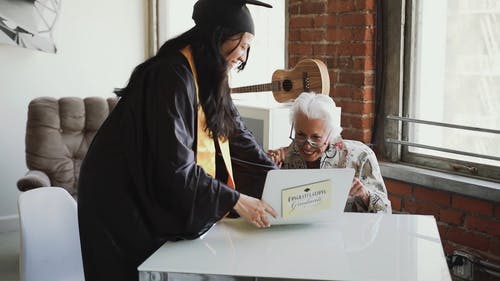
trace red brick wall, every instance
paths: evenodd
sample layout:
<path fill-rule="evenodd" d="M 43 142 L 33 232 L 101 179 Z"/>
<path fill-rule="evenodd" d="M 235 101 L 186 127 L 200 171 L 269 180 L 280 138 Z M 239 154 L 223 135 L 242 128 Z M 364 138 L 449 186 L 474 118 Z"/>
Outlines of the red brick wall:
<path fill-rule="evenodd" d="M 375 38 L 376 0 L 289 0 L 289 67 L 293 67 L 301 58 L 318 58 L 326 63 L 330 73 L 331 87 L 330 94 L 342 109 L 343 138 L 355 139 L 368 143 L 371 139 L 371 129 L 374 118 L 375 72 L 374 42 Z M 490 259 L 496 263 L 500 263 L 500 204 L 418 186 L 386 179 L 390 199 L 395 212 L 435 215 L 445 252 L 450 254 L 455 249 L 462 249 Z"/>
<path fill-rule="evenodd" d="M 440 235 L 443 245 L 445 253 L 451 253 L 457 249 L 464 250 L 472 254 L 489 260 L 500 265 L 500 204 L 485 200 L 477 199 L 453 193 L 447 192 L 410 184 L 403 182 L 385 179 L 386 184 L 394 213 L 404 213 L 432 215 L 436 218 Z"/>
<path fill-rule="evenodd" d="M 374 50 L 375 14 L 375 0 L 289 0 L 289 67 L 294 67 L 301 58 L 313 58 L 320 59 L 327 64 L 330 76 L 331 88 L 330 96 L 332 96 L 338 106 L 342 107 L 342 117 L 343 137 L 362 141 L 368 143 L 371 139 L 374 116 L 374 77 L 375 63 Z"/>

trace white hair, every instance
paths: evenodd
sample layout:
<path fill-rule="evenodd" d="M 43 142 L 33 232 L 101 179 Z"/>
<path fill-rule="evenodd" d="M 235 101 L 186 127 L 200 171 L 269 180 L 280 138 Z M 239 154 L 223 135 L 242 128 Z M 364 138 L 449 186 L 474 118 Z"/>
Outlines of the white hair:
<path fill-rule="evenodd" d="M 320 119 L 325 121 L 327 129 L 331 131 L 330 136 L 331 141 L 335 142 L 341 139 L 342 128 L 340 125 L 341 108 L 337 107 L 333 99 L 327 95 L 306 92 L 302 92 L 295 100 L 291 108 L 290 115 L 290 123 L 293 124 L 298 113 L 303 113 L 308 119 Z"/>

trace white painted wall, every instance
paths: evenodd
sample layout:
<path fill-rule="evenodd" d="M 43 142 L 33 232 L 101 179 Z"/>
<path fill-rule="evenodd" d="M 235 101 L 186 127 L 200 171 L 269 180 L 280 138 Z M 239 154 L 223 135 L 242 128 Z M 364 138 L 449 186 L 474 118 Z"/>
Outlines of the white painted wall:
<path fill-rule="evenodd" d="M 72 96 L 84 97 L 91 96 L 111 97 L 113 88 L 124 86 L 133 68 L 145 59 L 146 55 L 147 8 L 146 1 L 98 0 L 67 0 L 62 2 L 61 13 L 54 31 L 55 40 L 58 50 L 58 54 L 51 54 L 0 44 L 0 232 L 17 229 L 17 200 L 18 194 L 16 182 L 27 170 L 24 151 L 24 142 L 27 107 L 30 100 L 40 96 L 51 96 L 55 97 Z"/>

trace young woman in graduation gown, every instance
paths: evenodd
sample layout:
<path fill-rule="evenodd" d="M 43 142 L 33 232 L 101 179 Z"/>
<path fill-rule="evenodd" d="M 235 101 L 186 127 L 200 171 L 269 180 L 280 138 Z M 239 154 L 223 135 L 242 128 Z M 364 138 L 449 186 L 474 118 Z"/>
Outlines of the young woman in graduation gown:
<path fill-rule="evenodd" d="M 258 1 L 244 0 L 199 0 L 194 7 L 193 18 L 196 24 L 192 29 L 165 43 L 156 55 L 140 65 L 134 70 L 126 87 L 116 93 L 122 98 L 98 131 L 89 149 L 81 168 L 78 195 L 78 212 L 82 253 L 86 280 L 138 280 L 137 267 L 164 242 L 197 238 L 228 213 L 236 213 L 257 227 L 270 226 L 266 214 L 277 215 L 270 206 L 259 200 L 267 171 L 276 167 L 246 128 L 231 100 L 227 77 L 229 68 L 238 67 L 241 71 L 245 66 L 254 32 L 253 22 L 246 4 L 271 7 Z"/>

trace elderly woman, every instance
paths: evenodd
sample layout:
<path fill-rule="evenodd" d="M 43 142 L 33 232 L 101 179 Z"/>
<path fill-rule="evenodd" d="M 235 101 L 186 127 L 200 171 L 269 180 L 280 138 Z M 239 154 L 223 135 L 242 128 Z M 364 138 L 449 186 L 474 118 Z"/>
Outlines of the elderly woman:
<path fill-rule="evenodd" d="M 340 108 L 336 107 L 335 102 L 328 95 L 309 93 L 302 93 L 296 100 L 291 109 L 290 118 L 292 124 L 290 135 L 292 142 L 290 146 L 268 151 L 268 155 L 283 169 L 317 169 L 340 168 L 355 168 L 355 175 L 344 211 L 355 212 L 380 212 L 391 213 L 391 206 L 375 154 L 369 147 L 359 141 L 349 140 L 343 140 L 340 135 L 342 129 L 340 125 Z"/>

